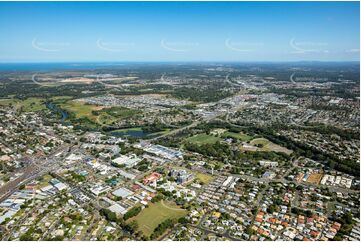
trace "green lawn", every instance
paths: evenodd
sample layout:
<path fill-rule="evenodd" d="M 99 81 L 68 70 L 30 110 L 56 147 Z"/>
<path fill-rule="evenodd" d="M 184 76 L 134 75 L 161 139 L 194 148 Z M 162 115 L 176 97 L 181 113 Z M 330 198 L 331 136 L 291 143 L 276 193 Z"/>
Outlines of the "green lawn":
<path fill-rule="evenodd" d="M 223 139 L 228 137 L 236 139 L 247 142 L 248 141 L 252 140 L 252 136 L 247 135 L 247 134 L 231 132 L 228 131 L 222 134 Z"/>
<path fill-rule="evenodd" d="M 177 205 L 164 201 L 154 203 L 150 203 L 148 208 L 143 209 L 138 215 L 130 219 L 130 221 L 136 220 L 139 226 L 139 230 L 143 232 L 144 235 L 149 236 L 153 233 L 154 229 L 161 223 L 167 219 L 177 219 L 186 215 L 188 210 L 180 209 Z"/>
<path fill-rule="evenodd" d="M 188 138 L 185 140 L 191 143 L 198 144 L 212 144 L 216 143 L 216 142 L 221 140 L 221 138 L 212 135 L 208 135 L 204 133 L 200 134 L 198 134 Z"/>

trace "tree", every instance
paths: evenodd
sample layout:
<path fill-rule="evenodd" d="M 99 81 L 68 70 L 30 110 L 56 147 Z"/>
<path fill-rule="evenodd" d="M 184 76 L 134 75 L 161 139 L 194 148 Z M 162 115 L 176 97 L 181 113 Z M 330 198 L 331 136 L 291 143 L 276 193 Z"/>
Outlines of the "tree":
<path fill-rule="evenodd" d="M 124 226 L 124 230 L 125 229 L 131 233 L 134 233 L 139 227 L 138 223 L 134 220 Z"/>
<path fill-rule="evenodd" d="M 162 200 L 164 197 L 163 195 L 159 194 L 155 196 L 151 199 L 152 204 L 153 203 L 155 203 Z"/>
<path fill-rule="evenodd" d="M 183 217 L 182 217 L 178 219 L 178 222 L 182 224 L 186 224 L 190 222 L 189 221 L 187 218 Z"/>
<path fill-rule="evenodd" d="M 139 214 L 141 211 L 142 210 L 141 207 L 137 206 L 139 207 L 134 207 L 129 210 L 125 215 L 124 213 L 123 219 L 126 220 Z"/>
<path fill-rule="evenodd" d="M 117 220 L 117 218 L 116 213 L 115 213 L 108 209 L 102 208 L 100 211 L 101 214 L 106 217 L 107 220 L 112 222 L 116 222 Z"/>

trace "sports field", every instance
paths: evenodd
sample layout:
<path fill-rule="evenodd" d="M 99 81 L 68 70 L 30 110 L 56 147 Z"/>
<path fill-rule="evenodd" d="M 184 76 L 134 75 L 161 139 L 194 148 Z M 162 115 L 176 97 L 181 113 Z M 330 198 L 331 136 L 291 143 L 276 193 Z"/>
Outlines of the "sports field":
<path fill-rule="evenodd" d="M 154 229 L 161 223 L 167 219 L 177 219 L 186 215 L 187 214 L 187 210 L 182 209 L 174 203 L 170 203 L 162 200 L 162 201 L 155 203 L 150 203 L 148 208 L 143 209 L 139 214 L 130 220 L 131 221 L 136 220 L 139 226 L 139 230 L 143 232 L 144 235 L 149 236 L 153 233 Z"/>
<path fill-rule="evenodd" d="M 323 174 L 321 173 L 313 173 L 311 174 L 310 174 L 307 180 L 307 182 L 314 184 L 319 184 L 323 176 Z"/>

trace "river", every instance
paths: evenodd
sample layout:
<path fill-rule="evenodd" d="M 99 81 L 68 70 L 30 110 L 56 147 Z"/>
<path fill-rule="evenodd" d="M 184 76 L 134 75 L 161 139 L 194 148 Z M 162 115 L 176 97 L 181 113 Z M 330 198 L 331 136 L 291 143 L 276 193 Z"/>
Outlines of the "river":
<path fill-rule="evenodd" d="M 67 119 L 69 115 L 68 114 L 66 111 L 60 108 L 56 105 L 54 103 L 48 102 L 47 104 L 46 102 L 46 107 L 51 111 L 57 114 L 60 114 L 61 116 L 61 120 L 59 121 L 63 122 Z"/>

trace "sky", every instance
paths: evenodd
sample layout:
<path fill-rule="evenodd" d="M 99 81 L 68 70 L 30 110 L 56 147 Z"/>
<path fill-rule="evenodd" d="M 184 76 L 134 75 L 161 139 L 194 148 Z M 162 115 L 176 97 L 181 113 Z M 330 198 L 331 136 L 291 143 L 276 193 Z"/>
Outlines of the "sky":
<path fill-rule="evenodd" d="M 360 9 L 359 2 L 193 2 L 0 2 L 0 62 L 88 62 L 97 61 L 122 62 L 133 61 L 137 62 L 158 61 L 220 61 L 244 62 L 263 61 L 359 61 L 360 25 Z"/>

